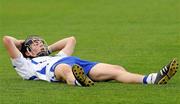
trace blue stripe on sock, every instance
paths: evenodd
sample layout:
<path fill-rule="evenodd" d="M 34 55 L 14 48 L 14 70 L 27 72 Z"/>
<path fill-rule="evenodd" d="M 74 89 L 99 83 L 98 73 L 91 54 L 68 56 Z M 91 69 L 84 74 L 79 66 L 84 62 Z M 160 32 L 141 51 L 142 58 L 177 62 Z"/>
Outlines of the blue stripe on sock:
<path fill-rule="evenodd" d="M 147 80 L 148 76 L 144 76 L 143 81 L 144 84 L 147 84 Z"/>

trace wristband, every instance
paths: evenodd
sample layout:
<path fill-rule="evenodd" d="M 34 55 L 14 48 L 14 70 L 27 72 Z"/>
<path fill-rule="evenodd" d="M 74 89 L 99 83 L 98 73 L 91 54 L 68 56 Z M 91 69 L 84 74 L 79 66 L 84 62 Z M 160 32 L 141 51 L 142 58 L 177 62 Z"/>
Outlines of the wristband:
<path fill-rule="evenodd" d="M 48 54 L 51 54 L 52 52 L 52 50 L 48 49 Z"/>

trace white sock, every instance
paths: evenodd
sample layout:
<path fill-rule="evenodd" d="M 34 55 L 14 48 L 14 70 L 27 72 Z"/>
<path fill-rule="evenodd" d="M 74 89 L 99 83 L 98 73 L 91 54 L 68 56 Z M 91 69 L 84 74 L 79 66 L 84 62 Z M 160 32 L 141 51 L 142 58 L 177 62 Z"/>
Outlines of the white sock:
<path fill-rule="evenodd" d="M 74 85 L 81 86 L 82 86 L 76 79 L 74 83 L 76 84 Z"/>
<path fill-rule="evenodd" d="M 158 73 L 152 73 L 148 75 L 146 80 L 147 84 L 154 84 L 157 74 Z"/>

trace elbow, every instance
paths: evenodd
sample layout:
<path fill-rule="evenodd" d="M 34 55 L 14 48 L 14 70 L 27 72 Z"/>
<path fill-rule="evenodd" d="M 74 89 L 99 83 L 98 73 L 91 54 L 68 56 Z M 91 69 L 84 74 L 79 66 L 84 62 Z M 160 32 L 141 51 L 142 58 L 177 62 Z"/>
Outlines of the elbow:
<path fill-rule="evenodd" d="M 73 44 L 76 44 L 76 38 L 73 36 L 72 37 L 71 35 L 70 40 Z"/>
<path fill-rule="evenodd" d="M 9 36 L 3 36 L 3 42 L 5 45 L 9 43 L 11 42 L 9 41 L 11 41 Z"/>

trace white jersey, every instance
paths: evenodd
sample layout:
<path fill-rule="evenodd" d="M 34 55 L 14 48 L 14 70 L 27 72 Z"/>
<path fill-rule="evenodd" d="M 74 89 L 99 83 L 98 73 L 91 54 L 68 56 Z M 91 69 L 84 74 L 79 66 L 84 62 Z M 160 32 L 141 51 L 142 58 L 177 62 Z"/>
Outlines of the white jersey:
<path fill-rule="evenodd" d="M 18 74 L 24 79 L 31 80 L 44 80 L 49 82 L 53 81 L 57 81 L 56 80 L 54 77 L 54 72 L 51 72 L 50 70 L 53 65 L 54 64 L 58 61 L 65 57 L 67 57 L 67 55 L 61 51 L 62 52 L 60 52 L 55 56 L 44 56 L 31 59 L 27 58 L 24 58 L 22 54 L 17 58 L 13 59 L 11 59 L 13 65 Z"/>

